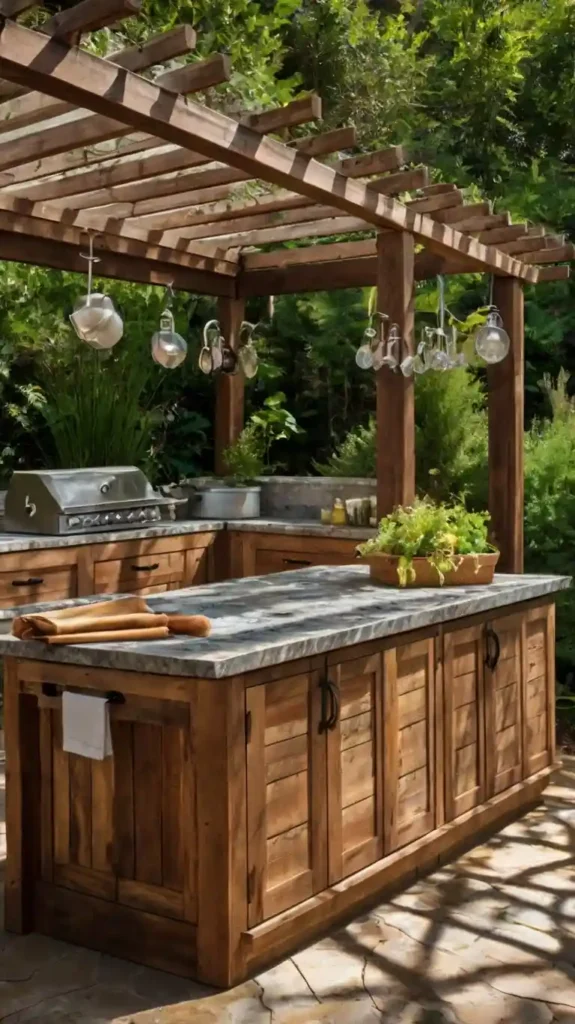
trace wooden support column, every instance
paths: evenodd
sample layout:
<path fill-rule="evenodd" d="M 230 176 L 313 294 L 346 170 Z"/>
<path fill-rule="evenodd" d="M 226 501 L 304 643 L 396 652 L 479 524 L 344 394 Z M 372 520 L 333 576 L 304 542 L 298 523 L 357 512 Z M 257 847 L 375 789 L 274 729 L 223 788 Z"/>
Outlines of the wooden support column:
<path fill-rule="evenodd" d="M 522 282 L 515 278 L 496 277 L 494 284 L 494 302 L 500 311 L 505 328 L 511 340 L 510 352 L 503 361 L 488 368 L 489 466 L 489 509 L 492 519 L 492 533 L 501 553 L 497 569 L 501 572 L 522 573 L 524 566 L 524 542 L 523 525 L 524 503 L 524 295 Z"/>
<path fill-rule="evenodd" d="M 236 375 L 219 374 L 216 380 L 215 425 L 215 471 L 217 475 L 224 475 L 223 454 L 226 449 L 241 433 L 244 423 L 244 376 L 240 370 Z M 244 319 L 245 303 L 241 298 L 220 297 L 218 304 L 218 319 L 227 345 L 234 350 L 238 349 L 241 323 Z"/>
<path fill-rule="evenodd" d="M 377 454 L 377 501 L 379 517 L 387 515 L 397 504 L 410 504 L 415 496 L 415 471 L 414 380 L 384 367 L 377 373 L 377 430 L 376 434 Z M 404 342 L 402 358 L 413 349 L 414 318 L 414 237 L 406 232 L 380 232 L 377 241 L 377 309 L 388 315 L 391 323 L 397 323 Z"/>

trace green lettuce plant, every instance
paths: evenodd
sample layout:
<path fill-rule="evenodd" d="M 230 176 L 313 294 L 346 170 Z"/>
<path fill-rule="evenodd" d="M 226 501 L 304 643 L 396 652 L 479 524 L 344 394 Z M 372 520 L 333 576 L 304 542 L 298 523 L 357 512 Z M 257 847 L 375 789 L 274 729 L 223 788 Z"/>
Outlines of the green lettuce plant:
<path fill-rule="evenodd" d="M 363 556 L 386 554 L 398 557 L 398 580 L 401 587 L 415 580 L 414 557 L 424 557 L 437 570 L 440 586 L 444 582 L 445 574 L 456 569 L 465 555 L 475 556 L 496 550 L 488 539 L 489 512 L 469 512 L 462 503 L 434 503 L 428 498 L 416 500 L 412 506 L 398 506 L 392 513 L 381 520 L 377 536 L 358 547 L 358 552 Z M 476 558 L 476 572 L 480 563 Z"/>

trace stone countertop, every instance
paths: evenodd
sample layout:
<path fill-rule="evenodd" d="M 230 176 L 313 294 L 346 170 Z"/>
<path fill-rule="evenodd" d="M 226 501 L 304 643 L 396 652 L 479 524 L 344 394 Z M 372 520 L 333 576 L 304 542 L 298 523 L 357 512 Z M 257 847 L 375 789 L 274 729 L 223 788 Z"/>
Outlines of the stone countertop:
<path fill-rule="evenodd" d="M 366 528 L 338 527 L 323 525 L 316 521 L 307 521 L 259 518 L 255 519 L 230 521 L 199 519 L 165 522 L 154 526 L 97 533 L 86 533 L 61 536 L 57 535 L 41 535 L 7 532 L 0 529 L 0 555 L 15 552 L 79 546 L 172 536 L 195 533 L 220 531 L 226 529 L 250 532 L 283 533 L 293 535 L 330 537 L 341 539 L 355 539 L 358 543 L 375 534 L 375 530 Z"/>
<path fill-rule="evenodd" d="M 142 539 L 158 538 L 204 532 L 211 532 L 223 530 L 225 524 L 221 521 L 194 519 L 196 520 L 178 520 L 161 522 L 156 525 L 137 528 L 65 535 L 32 534 L 8 532 L 0 528 L 0 554 L 37 550 L 109 543 Z"/>
<path fill-rule="evenodd" d="M 159 641 L 114 643 L 49 647 L 37 641 L 24 642 L 11 637 L 0 637 L 0 655 L 131 671 L 218 679 L 445 622 L 552 594 L 570 586 L 570 577 L 522 575 L 498 575 L 492 585 L 446 588 L 398 589 L 372 583 L 367 566 L 318 567 L 179 590 L 147 598 L 150 609 L 159 612 L 207 615 L 212 621 L 212 635 L 205 639 L 177 637 Z M 77 603 L 93 602 L 98 597 Z"/>

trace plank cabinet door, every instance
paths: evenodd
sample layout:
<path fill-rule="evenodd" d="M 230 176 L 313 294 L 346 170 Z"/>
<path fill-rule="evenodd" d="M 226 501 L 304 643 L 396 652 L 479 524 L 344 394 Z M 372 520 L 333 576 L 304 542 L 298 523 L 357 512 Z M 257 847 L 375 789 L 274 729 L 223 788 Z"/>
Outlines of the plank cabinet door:
<path fill-rule="evenodd" d="M 521 634 L 523 618 L 521 614 L 513 614 L 489 621 L 485 628 L 485 748 L 487 797 L 494 796 L 520 781 L 523 775 L 522 698 L 523 683 Z"/>
<path fill-rule="evenodd" d="M 448 632 L 444 637 L 445 758 L 445 804 L 446 820 L 450 821 L 484 801 L 486 788 L 485 771 L 484 665 L 484 627 L 479 625 Z"/>
<path fill-rule="evenodd" d="M 248 886 L 248 915 L 250 927 L 305 900 L 327 885 L 325 761 L 325 735 L 319 731 L 321 708 L 320 674 L 311 671 L 248 688 L 245 695 L 248 718 L 247 770 Z"/>
<path fill-rule="evenodd" d="M 385 852 L 389 853 L 426 834 L 436 827 L 435 742 L 435 641 L 432 637 L 392 648 L 384 652 L 384 814 Z"/>
<path fill-rule="evenodd" d="M 553 762 L 555 754 L 555 666 L 554 659 L 555 637 L 555 605 L 544 605 L 528 610 L 524 616 L 523 628 L 524 724 L 524 776 L 530 776 Z"/>
<path fill-rule="evenodd" d="M 196 921 L 196 849 L 195 778 L 189 743 L 189 705 L 164 705 L 159 701 L 149 701 L 144 708 L 129 700 L 118 711 L 122 718 L 111 717 L 113 756 L 99 762 L 62 751 L 62 716 L 59 707 L 40 707 L 40 751 L 42 795 L 41 874 L 43 881 L 139 911 L 188 922 Z"/>
<path fill-rule="evenodd" d="M 339 697 L 339 714 L 333 727 L 326 730 L 327 746 L 328 810 L 328 848 L 329 884 L 334 883 L 379 859 L 383 851 L 382 826 L 383 773 L 382 764 L 382 654 L 370 656 L 328 665 L 328 676 Z"/>

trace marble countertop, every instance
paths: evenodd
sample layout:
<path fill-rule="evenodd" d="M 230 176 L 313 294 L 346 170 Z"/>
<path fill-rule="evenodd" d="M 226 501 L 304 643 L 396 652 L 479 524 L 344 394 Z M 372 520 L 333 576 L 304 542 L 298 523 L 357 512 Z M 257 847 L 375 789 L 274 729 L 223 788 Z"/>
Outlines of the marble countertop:
<path fill-rule="evenodd" d="M 32 641 L 23 642 L 12 637 L 0 637 L 0 655 L 131 671 L 218 679 L 453 620 L 472 614 L 493 610 L 563 590 L 570 585 L 570 577 L 522 575 L 498 575 L 491 586 L 479 586 L 401 590 L 373 583 L 365 566 L 318 567 L 179 590 L 147 598 L 151 609 L 159 612 L 207 615 L 212 621 L 212 635 L 205 639 L 175 637 L 168 640 L 51 647 Z M 91 603 L 99 598 L 84 598 L 78 604 Z"/>
<path fill-rule="evenodd" d="M 374 529 L 326 526 L 316 521 L 307 521 L 260 518 L 228 521 L 200 519 L 165 522 L 154 526 L 97 533 L 66 535 L 41 535 L 7 532 L 0 529 L 0 554 L 55 548 L 72 547 L 94 544 L 173 536 L 195 533 L 220 531 L 226 529 L 250 532 L 280 533 L 307 536 L 321 536 L 345 539 L 355 539 L 358 543 L 376 533 Z"/>

